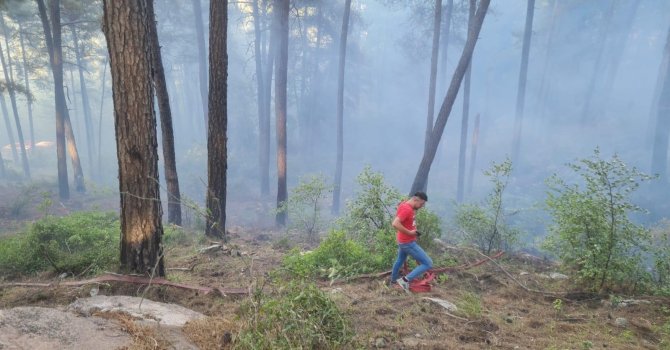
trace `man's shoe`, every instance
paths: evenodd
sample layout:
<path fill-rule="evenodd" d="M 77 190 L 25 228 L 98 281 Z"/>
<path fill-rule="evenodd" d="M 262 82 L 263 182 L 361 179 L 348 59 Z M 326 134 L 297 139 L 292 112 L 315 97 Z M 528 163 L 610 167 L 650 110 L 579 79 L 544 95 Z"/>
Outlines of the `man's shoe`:
<path fill-rule="evenodd" d="M 407 293 L 409 294 L 410 292 L 410 285 L 408 281 L 406 281 L 404 277 L 400 277 L 402 278 L 397 279 L 396 283 Z"/>

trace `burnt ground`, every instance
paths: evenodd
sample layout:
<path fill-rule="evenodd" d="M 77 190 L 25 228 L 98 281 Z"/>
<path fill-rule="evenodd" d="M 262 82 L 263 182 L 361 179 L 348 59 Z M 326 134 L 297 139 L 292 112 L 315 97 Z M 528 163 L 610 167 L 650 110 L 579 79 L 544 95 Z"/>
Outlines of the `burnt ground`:
<path fill-rule="evenodd" d="M 396 288 L 387 286 L 385 278 L 360 279 L 353 281 L 316 281 L 347 315 L 355 332 L 356 348 L 427 349 L 670 349 L 670 299 L 650 296 L 629 296 L 622 292 L 604 296 L 581 292 L 570 277 L 564 280 L 547 278 L 548 273 L 559 270 L 557 266 L 525 256 L 508 256 L 473 268 L 449 272 L 435 281 L 430 292 L 408 295 Z M 170 281 L 193 285 L 232 288 L 248 288 L 264 281 L 268 273 L 276 269 L 291 245 L 308 249 L 315 244 L 298 236 L 266 229 L 249 228 L 248 213 L 230 228 L 231 240 L 228 244 L 235 254 L 221 251 L 201 253 L 197 250 L 209 243 L 197 237 L 182 245 L 167 249 L 166 259 Z M 203 295 L 195 291 L 163 286 L 152 286 L 147 290 L 136 285 L 113 282 L 99 286 L 99 294 L 144 296 L 152 300 L 179 304 L 213 318 L 186 327 L 186 337 L 203 348 L 227 347 L 225 337 L 233 337 L 245 321 L 238 316 L 239 307 L 249 300 L 245 295 Z M 63 307 L 78 298 L 88 296 L 91 285 L 79 287 L 28 288 L 24 287 L 0 288 L 0 310 L 20 306 Z M 472 262 L 482 257 L 457 248 L 433 254 L 434 261 L 440 261 L 440 254 L 447 254 L 459 264 Z M 25 210 L 26 216 L 10 223 L 4 221 L 0 230 L 7 232 L 40 215 L 34 208 Z M 141 343 L 142 333 L 136 333 L 134 348 L 170 347 L 170 341 Z M 449 312 L 423 297 L 441 298 L 456 304 L 460 310 Z M 23 280 L 31 282 L 55 282 L 58 277 L 46 274 Z M 236 210 L 253 212 L 265 210 L 261 207 L 239 205 Z M 80 198 L 82 208 L 100 205 L 104 209 L 106 204 L 92 204 Z M 107 207 L 113 207 L 116 198 L 111 198 Z M 39 205 L 40 199 L 34 199 L 33 205 Z"/>

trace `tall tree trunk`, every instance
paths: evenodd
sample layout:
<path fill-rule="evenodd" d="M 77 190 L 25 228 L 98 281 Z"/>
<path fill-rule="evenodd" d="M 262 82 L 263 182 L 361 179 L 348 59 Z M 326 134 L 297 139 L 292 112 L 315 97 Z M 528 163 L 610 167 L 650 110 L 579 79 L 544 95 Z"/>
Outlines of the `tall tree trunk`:
<path fill-rule="evenodd" d="M 54 64 L 52 68 L 54 71 L 54 81 L 58 82 L 55 88 L 55 95 L 60 101 L 60 109 L 62 116 L 65 138 L 67 145 L 67 151 L 69 152 L 73 168 L 74 182 L 76 191 L 81 192 L 85 192 L 84 177 L 76 145 L 75 138 L 71 124 L 64 91 L 63 82 L 63 69 L 62 52 L 61 37 L 60 4 L 60 0 L 52 0 L 49 4 L 50 8 L 52 31 L 52 43 L 53 53 L 52 55 Z"/>
<path fill-rule="evenodd" d="M 288 21 L 290 0 L 275 0 L 275 6 L 274 10 L 277 17 L 277 57 L 276 55 L 277 68 L 275 74 L 275 106 L 276 122 L 277 156 L 277 176 L 278 180 L 277 199 L 277 209 L 282 208 L 288 198 L 287 186 L 287 84 L 288 46 L 288 39 L 289 25 Z M 276 226 L 286 226 L 287 214 L 285 210 L 278 210 L 276 216 Z"/>
<path fill-rule="evenodd" d="M 168 201 L 168 223 L 177 225 L 181 225 L 181 219 L 180 192 L 176 162 L 173 130 L 172 115 L 162 59 L 158 38 L 153 4 L 155 0 L 147 0 L 148 25 L 152 57 L 153 78 L 154 86 L 158 103 L 161 125 L 164 171 L 166 180 Z"/>
<path fill-rule="evenodd" d="M 332 210 L 333 214 L 338 214 L 340 207 L 340 201 L 342 177 L 343 159 L 343 121 L 344 99 L 344 82 L 346 59 L 346 50 L 351 4 L 351 0 L 346 0 L 345 5 L 341 31 L 339 53 L 338 78 L 337 113 L 337 149 L 336 168 L 334 182 Z"/>
<path fill-rule="evenodd" d="M 656 124 L 652 154 L 652 158 L 651 167 L 652 173 L 659 174 L 660 180 L 664 183 L 668 183 L 667 167 L 668 149 L 670 130 L 670 69 L 667 68 L 668 57 L 670 57 L 670 29 L 667 36 L 664 54 L 664 58 L 662 63 L 661 70 L 665 70 L 664 77 L 658 76 L 663 79 L 663 85 L 658 100 Z"/>
<path fill-rule="evenodd" d="M 44 0 L 37 0 L 39 13 L 45 35 L 45 40 L 50 60 L 54 82 L 54 97 L 55 103 L 57 160 L 59 191 L 59 199 L 64 200 L 69 199 L 69 186 L 67 176 L 67 170 L 65 144 L 65 134 L 63 106 L 62 102 L 64 102 L 62 61 L 60 56 L 56 57 L 54 50 L 54 46 L 51 27 Z M 55 0 L 51 2 L 60 2 Z"/>
<path fill-rule="evenodd" d="M 106 72 L 108 65 L 108 57 L 105 58 L 103 65 L 103 77 L 101 85 L 100 105 L 98 125 L 98 162 L 97 166 L 98 172 L 98 177 L 102 176 L 102 121 L 104 101 L 105 96 L 106 80 Z"/>
<path fill-rule="evenodd" d="M 467 192 L 469 195 L 472 193 L 474 174 L 475 166 L 476 162 L 477 150 L 479 136 L 480 122 L 480 113 L 478 113 L 475 118 L 473 133 L 471 142 L 471 146 L 470 163 L 468 177 L 467 188 Z"/>
<path fill-rule="evenodd" d="M 660 98 L 665 82 L 665 78 L 670 68 L 670 49 L 667 48 L 670 44 L 670 33 L 669 33 L 659 69 L 650 108 L 646 135 L 650 141 L 650 145 L 653 145 L 653 141 L 655 136 L 657 120 L 659 114 Z"/>
<path fill-rule="evenodd" d="M 254 26 L 254 33 L 255 37 L 254 42 L 254 50 L 256 74 L 257 92 L 257 105 L 259 132 L 258 145 L 258 153 L 260 188 L 260 193 L 264 195 L 263 191 L 264 161 L 264 150 L 265 142 L 264 138 L 268 133 L 264 122 L 265 112 L 265 89 L 263 71 L 263 56 L 261 50 L 263 38 L 261 30 L 259 8 L 259 4 L 260 0 L 252 0 L 252 11 Z M 267 143 L 269 144 L 269 139 Z"/>
<path fill-rule="evenodd" d="M 0 44 L 0 58 L 9 95 L 13 113 L 19 141 L 21 161 L 24 175 L 27 179 L 31 179 L 30 171 L 24 139 L 18 112 L 16 100 L 16 95 L 14 89 L 14 81 L 11 75 L 11 56 L 9 48 L 8 34 L 6 28 L 4 20 L 4 14 L 0 14 L 0 24 L 3 28 L 5 39 L 5 45 L 7 49 L 7 62 L 5 59 L 2 47 Z"/>
<path fill-rule="evenodd" d="M 192 5 L 194 16 L 196 32 L 196 39 L 198 47 L 198 52 L 199 84 L 205 128 L 207 128 L 208 106 L 207 70 L 206 56 L 207 58 L 204 33 L 202 11 L 200 0 L 192 0 Z"/>
<path fill-rule="evenodd" d="M 277 28 L 277 20 L 276 16 L 272 16 L 271 22 L 266 64 L 263 76 L 265 77 L 263 94 L 264 114 L 259 126 L 260 148 L 261 182 L 261 196 L 267 196 L 270 192 L 270 145 L 271 135 L 270 131 L 271 125 L 271 118 L 273 69 L 275 64 L 278 39 Z"/>
<path fill-rule="evenodd" d="M 437 70 L 437 64 L 439 52 L 442 10 L 442 0 L 436 0 L 435 3 L 432 48 L 431 59 L 428 98 L 427 118 L 424 147 L 424 150 L 428 148 L 430 134 L 431 134 L 434 122 L 435 96 L 436 92 Z"/>
<path fill-rule="evenodd" d="M 547 72 L 550 71 L 550 60 L 554 55 L 554 39 L 557 25 L 556 22 L 562 11 L 561 3 L 560 0 L 553 0 L 549 30 L 547 41 L 547 46 L 544 53 L 544 62 L 540 78 L 540 85 L 537 96 L 537 112 L 540 118 L 543 118 L 546 111 L 548 92 L 549 88 L 547 86 Z"/>
<path fill-rule="evenodd" d="M 6 174 L 4 160 L 1 154 L 0 155 L 0 178 L 6 178 Z"/>
<path fill-rule="evenodd" d="M 464 76 L 473 54 L 477 39 L 481 30 L 486 13 L 491 0 L 481 0 L 480 4 L 476 12 L 473 24 L 468 31 L 468 35 L 464 49 L 453 76 L 450 85 L 439 112 L 436 121 L 430 140 L 430 147 L 425 151 L 413 182 L 410 193 L 426 189 L 427 185 L 427 180 L 433 160 L 447 121 L 457 95 Z"/>
<path fill-rule="evenodd" d="M 514 164 L 518 163 L 521 139 L 522 125 L 524 114 L 525 99 L 529 54 L 530 45 L 531 39 L 535 0 L 527 0 L 527 8 L 523 42 L 517 94 L 513 142 L 512 160 Z"/>
<path fill-rule="evenodd" d="M 439 53 L 440 61 L 440 67 L 438 71 L 443 79 L 439 80 L 445 82 L 442 84 L 446 85 L 449 77 L 447 70 L 447 65 L 448 49 L 450 33 L 451 22 L 453 10 L 453 0 L 447 0 L 447 3 L 443 12 L 444 19 L 442 27 L 441 44 L 442 48 Z"/>
<path fill-rule="evenodd" d="M 122 270 L 143 274 L 149 273 L 159 276 L 165 276 L 162 241 L 163 229 L 161 220 L 162 212 L 158 179 L 158 163 L 156 121 L 153 103 L 150 39 L 147 20 L 147 7 L 146 0 L 129 0 L 125 1 L 103 0 L 103 30 L 107 43 L 110 62 L 113 90 L 115 125 L 119 171 L 119 185 L 121 205 L 121 253 L 120 260 Z"/>
<path fill-rule="evenodd" d="M 81 139 L 81 131 L 80 118 L 79 118 L 76 106 L 77 106 L 77 96 L 74 79 L 74 75 L 72 66 L 70 66 L 68 70 L 70 80 L 70 84 L 67 90 L 68 91 L 67 96 L 68 101 L 72 100 L 72 107 L 73 105 L 72 111 L 74 122 L 76 126 L 75 133 L 77 139 Z M 72 98 L 69 97 L 70 93 L 72 94 Z"/>
<path fill-rule="evenodd" d="M 615 84 L 616 80 L 619 75 L 619 66 L 625 50 L 628 40 L 631 35 L 631 29 L 639 6 L 642 1 L 640 0 L 633 0 L 628 2 L 628 6 L 622 11 L 625 15 L 625 16 L 621 24 L 616 27 L 620 29 L 620 33 L 613 42 L 613 47 L 611 55 L 612 58 L 609 62 L 605 75 L 605 82 L 603 86 L 606 90 L 604 94 L 608 106 L 613 106 L 609 102 L 611 99 L 612 88 Z"/>
<path fill-rule="evenodd" d="M 592 110 L 593 96 L 596 89 L 596 85 L 600 76 L 600 72 L 602 68 L 602 61 L 607 39 L 610 34 L 610 26 L 614 11 L 617 1 L 611 1 L 609 8 L 604 18 L 605 23 L 601 26 L 597 44 L 596 60 L 594 64 L 591 77 L 585 96 L 585 101 L 582 113 L 582 121 L 585 122 L 593 119 L 592 116 Z"/>
<path fill-rule="evenodd" d="M 28 68 L 26 56 L 26 52 L 24 42 L 24 38 L 23 27 L 21 21 L 19 21 L 19 32 L 20 44 L 22 53 L 24 82 L 27 91 L 30 91 L 30 85 L 28 77 Z M 33 148 L 35 143 L 34 128 L 32 106 L 33 101 L 31 97 L 27 97 L 27 107 L 29 119 L 29 123 L 30 143 L 31 149 Z"/>
<path fill-rule="evenodd" d="M 206 235 L 225 240 L 226 208 L 227 151 L 227 77 L 228 73 L 227 40 L 227 31 L 228 1 L 210 1 L 210 27 L 209 38 L 210 42 L 209 61 L 210 72 L 209 77 L 210 94 L 209 99 L 208 156 L 208 176 L 207 209 L 210 214 L 207 218 Z"/>
<path fill-rule="evenodd" d="M 82 55 L 80 48 L 78 34 L 75 26 L 71 25 L 70 27 L 72 34 L 74 45 L 76 60 L 78 68 L 80 88 L 81 92 L 84 121 L 86 136 L 86 142 L 89 167 L 89 176 L 93 177 L 94 161 L 94 144 L 92 115 L 86 83 L 84 75 Z"/>
<path fill-rule="evenodd" d="M 7 130 L 8 138 L 10 144 L 14 163 L 17 164 L 19 163 L 19 158 L 14 137 L 14 134 L 9 115 L 4 94 L 0 92 L 0 105 L 2 109 L 2 112 L 6 130 Z"/>
<path fill-rule="evenodd" d="M 470 100 L 471 82 L 472 60 L 471 60 L 464 77 L 463 88 L 463 101 L 462 118 L 460 139 L 458 168 L 457 187 L 457 202 L 461 203 L 463 200 L 465 173 L 468 131 L 469 121 L 469 108 Z M 469 0 L 468 32 L 471 30 L 476 7 L 476 0 Z"/>

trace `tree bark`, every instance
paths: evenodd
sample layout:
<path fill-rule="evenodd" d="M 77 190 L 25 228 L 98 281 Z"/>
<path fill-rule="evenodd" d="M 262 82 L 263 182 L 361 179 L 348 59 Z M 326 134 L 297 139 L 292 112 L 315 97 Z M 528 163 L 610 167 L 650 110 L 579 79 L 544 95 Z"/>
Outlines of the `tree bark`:
<path fill-rule="evenodd" d="M 450 32 L 451 22 L 453 10 L 453 0 L 447 0 L 447 3 L 443 12 L 444 20 L 442 28 L 443 32 L 441 36 L 441 44 L 442 48 L 439 53 L 440 59 L 440 67 L 438 71 L 444 79 L 440 79 L 446 86 L 448 79 L 447 64 L 448 52 L 448 48 L 450 36 Z"/>
<path fill-rule="evenodd" d="M 102 173 L 102 121 L 104 101 L 105 96 L 106 80 L 106 72 L 108 65 L 108 57 L 105 57 L 103 65 L 103 77 L 101 85 L 100 105 L 98 125 L 98 160 L 97 167 L 99 177 Z"/>
<path fill-rule="evenodd" d="M 71 24 L 70 28 L 72 33 L 76 60 L 78 68 L 79 78 L 83 109 L 87 151 L 89 166 L 89 176 L 93 178 L 94 161 L 93 126 L 91 108 L 84 74 L 82 58 L 82 53 L 80 49 L 78 34 L 75 26 Z"/>
<path fill-rule="evenodd" d="M 227 153 L 227 81 L 228 71 L 227 40 L 228 1 L 210 1 L 209 64 L 210 69 L 209 78 L 209 101 L 208 154 L 208 178 L 207 207 L 209 214 L 207 218 L 206 235 L 212 237 L 225 240 L 226 208 Z"/>
<path fill-rule="evenodd" d="M 271 118 L 273 70 L 275 63 L 277 51 L 276 47 L 279 39 L 277 32 L 277 20 L 276 15 L 271 17 L 270 32 L 264 76 L 266 80 L 264 82 L 264 115 L 259 128 L 261 147 L 260 151 L 261 163 L 261 196 L 267 196 L 270 192 L 270 175 L 270 142 L 271 136 L 270 132 L 271 124 Z"/>
<path fill-rule="evenodd" d="M 464 77 L 463 88 L 463 101 L 462 118 L 460 139 L 458 167 L 457 188 L 457 194 L 456 198 L 458 203 L 460 204 L 463 200 L 465 173 L 468 131 L 469 121 L 469 108 L 470 100 L 471 82 L 472 60 L 471 60 Z M 476 7 L 476 0 L 469 0 L 468 32 L 471 30 Z"/>
<path fill-rule="evenodd" d="M 656 124 L 652 154 L 652 158 L 651 167 L 652 173 L 658 174 L 661 181 L 667 184 L 668 180 L 667 169 L 668 149 L 670 130 L 670 70 L 667 66 L 663 68 L 663 64 L 667 65 L 668 57 L 670 57 L 670 29 L 667 36 L 663 60 L 661 70 L 665 69 L 665 74 L 663 77 L 663 85 L 659 96 L 657 109 Z"/>
<path fill-rule="evenodd" d="M 266 107 L 264 94 L 265 90 L 262 53 L 261 50 L 263 38 L 260 23 L 259 4 L 260 0 L 252 0 L 252 11 L 254 26 L 254 33 L 255 37 L 254 44 L 255 66 L 256 70 L 257 96 L 257 105 L 259 132 L 258 145 L 258 153 L 260 188 L 260 193 L 264 194 L 263 180 L 264 176 L 264 169 L 269 171 L 269 167 L 265 167 L 266 161 L 264 150 L 267 142 L 268 146 L 270 141 L 263 138 L 269 135 L 269 125 L 266 125 L 264 119 L 266 115 L 265 108 Z M 269 182 L 268 184 L 268 192 L 269 190 Z"/>
<path fill-rule="evenodd" d="M 287 76 L 288 54 L 289 10 L 290 0 L 275 0 L 275 6 L 274 10 L 277 17 L 277 53 L 276 51 L 277 68 L 275 74 L 275 101 L 277 156 L 277 176 L 278 180 L 277 201 L 277 209 L 281 209 L 288 198 L 287 187 L 287 136 L 286 132 L 287 116 Z M 277 210 L 276 219 L 276 226 L 286 226 L 287 214 L 285 210 Z"/>
<path fill-rule="evenodd" d="M 525 99 L 528 65 L 530 44 L 531 40 L 535 0 L 527 0 L 527 8 L 525 25 L 520 68 L 518 84 L 514 130 L 513 142 L 512 161 L 514 165 L 518 162 L 520 149 L 521 139 L 522 125 L 524 114 Z"/>
<path fill-rule="evenodd" d="M 453 76 L 450 85 L 439 112 L 430 139 L 430 146 L 424 153 L 411 188 L 410 194 L 418 191 L 425 190 L 427 186 L 427 180 L 434 157 L 449 116 L 464 76 L 473 54 L 477 39 L 481 30 L 486 13 L 491 0 L 481 0 L 474 19 L 472 29 L 468 31 L 468 37 L 466 41 L 464 49 Z"/>
<path fill-rule="evenodd" d="M 435 0 L 435 2 L 433 36 L 431 59 L 428 98 L 427 119 L 425 137 L 424 150 L 428 148 L 430 134 L 431 134 L 434 122 L 435 96 L 436 92 L 437 70 L 437 64 L 439 52 L 442 10 L 442 0 Z"/>
<path fill-rule="evenodd" d="M 203 116 L 206 129 L 208 124 L 207 120 L 208 116 L 208 99 L 207 76 L 206 48 L 205 43 L 204 31 L 202 14 L 201 1 L 199 0 L 192 0 L 192 5 L 196 31 L 196 39 L 198 47 L 199 86 L 203 112 Z"/>
<path fill-rule="evenodd" d="M 115 126 L 119 172 L 119 185 L 121 205 L 121 255 L 120 260 L 122 270 L 143 274 L 165 276 L 162 241 L 163 232 L 158 172 L 157 139 L 152 87 L 150 39 L 147 20 L 147 7 L 146 0 L 129 0 L 125 1 L 103 0 L 103 31 L 106 37 L 110 62 L 113 91 Z"/>
<path fill-rule="evenodd" d="M 21 21 L 19 21 L 19 32 L 20 44 L 22 53 L 24 82 L 27 91 L 30 91 L 30 85 L 28 77 L 28 67 L 27 63 L 25 46 L 24 41 L 23 27 Z M 32 106 L 33 101 L 31 97 L 27 97 L 27 107 L 29 119 L 29 123 L 30 143 L 31 149 L 33 148 L 35 143 L 34 128 Z"/>
<path fill-rule="evenodd" d="M 476 160 L 480 126 L 480 114 L 478 113 L 475 118 L 473 133 L 471 143 L 471 150 L 469 171 L 468 178 L 467 193 L 470 194 L 472 193 L 474 174 Z"/>
<path fill-rule="evenodd" d="M 4 93 L 0 92 L 0 105 L 2 109 L 2 112 L 6 130 L 7 130 L 8 138 L 10 145 L 12 153 L 14 163 L 17 164 L 19 163 L 19 159 L 18 152 L 16 148 L 16 144 L 10 119 L 4 95 Z"/>
<path fill-rule="evenodd" d="M 157 32 L 154 8 L 153 4 L 155 0 L 147 0 L 147 5 L 148 25 L 152 57 L 153 78 L 154 86 L 158 104 L 161 126 L 164 170 L 166 181 L 168 201 L 168 223 L 177 225 L 181 225 L 181 207 L 180 192 L 176 162 L 173 130 L 172 115 L 160 48 Z"/>
<path fill-rule="evenodd" d="M 339 214 L 343 164 L 343 124 L 344 96 L 344 83 L 346 59 L 346 50 L 351 4 L 351 0 L 346 0 L 345 5 L 340 40 L 339 54 L 338 77 L 337 113 L 337 146 L 336 167 L 334 181 L 332 212 L 334 214 Z"/>
<path fill-rule="evenodd" d="M 0 44 L 0 58 L 9 95 L 13 113 L 19 141 L 21 161 L 24 175 L 26 179 L 31 179 L 30 171 L 24 139 L 16 102 L 16 95 L 13 87 L 14 81 L 11 73 L 12 69 L 11 55 L 9 48 L 8 34 L 4 20 L 4 14 L 0 14 L 0 24 L 3 28 L 5 39 L 5 45 L 7 49 L 7 62 L 5 59 L 2 47 Z"/>

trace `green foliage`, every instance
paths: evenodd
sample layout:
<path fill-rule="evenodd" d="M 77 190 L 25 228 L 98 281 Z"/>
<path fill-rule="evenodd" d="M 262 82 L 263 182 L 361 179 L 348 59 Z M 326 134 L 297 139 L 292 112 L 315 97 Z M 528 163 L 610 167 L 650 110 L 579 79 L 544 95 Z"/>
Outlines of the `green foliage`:
<path fill-rule="evenodd" d="M 653 268 L 654 280 L 656 287 L 656 292 L 661 295 L 670 296 L 670 221 L 666 220 L 656 227 L 651 230 L 651 234 L 652 244 L 651 251 L 653 258 Z"/>
<path fill-rule="evenodd" d="M 241 349 L 332 349 L 345 348 L 352 343 L 353 330 L 344 314 L 328 296 L 313 284 L 292 283 L 279 290 L 278 294 L 270 297 L 257 289 L 248 303 L 240 308 L 240 317 L 249 321 L 247 326 L 241 331 L 236 339 L 235 347 Z"/>
<path fill-rule="evenodd" d="M 195 241 L 193 235 L 189 235 L 182 227 L 174 225 L 164 225 L 164 233 L 162 238 L 162 242 L 167 246 L 183 246 L 191 244 Z"/>
<path fill-rule="evenodd" d="M 298 249 L 291 250 L 283 260 L 283 266 L 293 275 L 304 278 L 321 277 L 326 277 L 332 280 L 361 273 L 369 272 L 374 264 L 374 258 L 361 244 L 354 240 L 347 238 L 344 232 L 340 231 L 332 231 L 320 245 L 315 250 L 308 252 L 302 252 Z"/>
<path fill-rule="evenodd" d="M 470 292 L 465 293 L 456 304 L 459 311 L 469 318 L 477 318 L 481 317 L 482 313 L 482 309 L 481 298 L 477 295 Z"/>
<path fill-rule="evenodd" d="M 370 233 L 388 229 L 396 213 L 397 205 L 404 199 L 398 190 L 386 184 L 382 174 L 373 172 L 370 166 L 366 166 L 362 173 L 358 175 L 357 180 L 360 189 L 353 200 L 347 202 L 347 209 L 345 214 L 338 222 L 338 226 L 353 237 L 361 241 L 371 241 L 373 236 Z"/>
<path fill-rule="evenodd" d="M 117 215 L 112 213 L 88 212 L 86 213 L 76 213 L 62 218 L 52 217 L 46 217 L 34 223 L 26 234 L 15 236 L 0 240 L 0 273 L 12 274 L 21 273 L 26 274 L 48 269 L 52 269 L 56 272 L 66 272 L 74 274 L 90 273 L 118 264 L 119 239 L 120 235 Z"/>
<path fill-rule="evenodd" d="M 649 240 L 649 232 L 644 228 L 631 222 L 628 217 L 631 213 L 643 211 L 639 207 L 631 203 L 629 197 L 638 187 L 640 182 L 652 178 L 633 168 L 629 168 L 616 155 L 607 161 L 601 158 L 599 150 L 595 149 L 593 156 L 568 165 L 583 180 L 583 184 L 569 184 L 555 174 L 547 181 L 550 189 L 546 202 L 554 221 L 550 229 L 550 235 L 543 246 L 556 254 L 568 268 L 576 270 L 582 282 L 588 287 L 594 290 L 601 290 L 607 286 L 613 287 L 628 284 L 636 284 L 645 274 L 641 266 L 641 254 L 646 250 Z"/>
<path fill-rule="evenodd" d="M 314 175 L 309 177 L 301 179 L 300 183 L 292 190 L 288 200 L 278 209 L 281 211 L 287 211 L 289 219 L 290 227 L 294 228 L 306 234 L 310 237 L 314 237 L 327 225 L 322 215 L 323 200 L 326 199 L 333 190 L 332 186 L 326 184 L 325 176 L 321 175 Z"/>
<path fill-rule="evenodd" d="M 477 245 L 482 252 L 488 254 L 494 249 L 508 249 L 516 244 L 518 240 L 519 232 L 516 228 L 511 227 L 505 223 L 505 216 L 503 204 L 503 194 L 507 186 L 512 169 L 512 165 L 511 160 L 507 159 L 501 163 L 493 163 L 490 169 L 486 170 L 484 173 L 490 180 L 493 185 L 493 190 L 489 195 L 484 205 L 468 204 L 463 204 L 456 209 L 455 221 L 458 227 L 463 231 L 465 240 L 470 243 Z"/>

